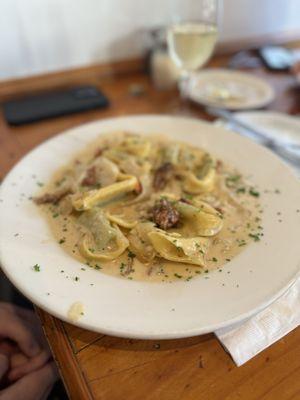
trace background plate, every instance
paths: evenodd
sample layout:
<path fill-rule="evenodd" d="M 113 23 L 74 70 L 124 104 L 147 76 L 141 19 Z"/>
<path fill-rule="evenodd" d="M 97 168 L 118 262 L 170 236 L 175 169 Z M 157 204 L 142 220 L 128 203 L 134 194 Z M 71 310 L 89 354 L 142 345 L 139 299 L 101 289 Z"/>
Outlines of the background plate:
<path fill-rule="evenodd" d="M 264 107 L 274 100 L 275 94 L 272 87 L 264 80 L 253 75 L 241 72 L 223 69 L 210 69 L 208 70 L 202 70 L 198 73 L 192 74 L 188 84 L 188 95 L 193 101 L 206 106 L 210 106 L 233 110 L 240 110 Z M 215 97 L 216 93 L 219 95 L 225 91 L 236 97 L 234 98 L 225 98 L 222 100 Z"/>

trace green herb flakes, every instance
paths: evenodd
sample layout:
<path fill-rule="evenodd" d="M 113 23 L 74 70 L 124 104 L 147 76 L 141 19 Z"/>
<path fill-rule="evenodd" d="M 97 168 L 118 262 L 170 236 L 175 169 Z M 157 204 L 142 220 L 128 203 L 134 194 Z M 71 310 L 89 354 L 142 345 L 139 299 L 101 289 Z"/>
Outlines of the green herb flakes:
<path fill-rule="evenodd" d="M 249 194 L 254 197 L 259 197 L 260 195 L 260 194 L 256 189 L 252 188 L 249 189 Z"/>
<path fill-rule="evenodd" d="M 179 279 L 180 279 L 184 276 L 177 274 L 179 273 L 174 273 L 174 276 Z"/>
<path fill-rule="evenodd" d="M 260 241 L 260 235 L 259 233 L 255 233 L 257 234 L 250 233 L 248 236 L 254 240 L 255 242 Z"/>
<path fill-rule="evenodd" d="M 39 264 L 35 264 L 33 267 L 33 270 L 36 272 L 40 272 L 40 265 Z"/>
<path fill-rule="evenodd" d="M 136 256 L 133 252 L 129 250 L 128 253 L 128 257 L 133 259 L 133 258 L 137 257 Z"/>

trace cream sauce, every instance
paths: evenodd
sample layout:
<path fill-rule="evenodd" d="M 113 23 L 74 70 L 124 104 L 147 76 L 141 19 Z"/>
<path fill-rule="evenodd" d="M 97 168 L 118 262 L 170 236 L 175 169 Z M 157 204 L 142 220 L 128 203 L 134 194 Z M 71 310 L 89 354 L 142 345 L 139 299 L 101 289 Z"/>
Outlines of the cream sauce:
<path fill-rule="evenodd" d="M 223 228 L 219 233 L 211 238 L 211 245 L 205 257 L 205 267 L 200 267 L 196 265 L 172 262 L 162 259 L 157 259 L 153 262 L 147 263 L 140 262 L 137 257 L 129 257 L 127 250 L 115 260 L 107 262 L 88 261 L 83 258 L 79 251 L 79 243 L 82 233 L 76 224 L 76 218 L 72 215 L 64 215 L 64 205 L 42 205 L 41 208 L 46 216 L 54 236 L 59 244 L 63 247 L 65 251 L 82 263 L 103 273 L 128 279 L 156 282 L 169 282 L 181 280 L 189 281 L 196 276 L 202 275 L 206 276 L 209 271 L 217 268 L 221 270 L 223 265 L 229 262 L 251 242 L 260 240 L 262 235 L 261 218 L 262 210 L 259 201 L 259 193 L 248 184 L 238 172 L 229 166 L 223 164 L 219 169 L 217 182 L 214 190 L 204 196 L 194 196 L 211 204 L 223 213 Z M 55 175 L 52 181 L 42 192 L 51 192 L 63 178 L 66 172 L 66 167 Z M 83 163 L 90 158 L 91 151 L 82 153 L 77 159 Z M 133 220 L 138 211 L 128 206 L 127 217 Z M 113 212 L 118 209 L 118 204 L 114 203 L 108 208 Z M 125 208 L 119 213 L 126 214 Z M 94 150 L 96 145 L 90 146 Z M 127 233 L 126 229 L 122 228 Z"/>

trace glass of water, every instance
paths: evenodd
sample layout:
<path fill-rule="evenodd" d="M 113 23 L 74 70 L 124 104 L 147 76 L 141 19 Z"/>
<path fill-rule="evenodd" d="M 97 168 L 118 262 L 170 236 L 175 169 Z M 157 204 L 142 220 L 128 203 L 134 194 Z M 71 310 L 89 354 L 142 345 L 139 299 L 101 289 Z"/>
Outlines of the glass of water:
<path fill-rule="evenodd" d="M 181 70 L 181 76 L 179 84 L 180 93 L 184 99 L 187 95 L 188 78 L 190 74 L 204 65 L 210 58 L 216 45 L 218 34 L 218 16 L 219 18 L 218 0 L 172 0 L 171 23 L 167 30 L 167 40 L 168 48 L 171 58 Z"/>

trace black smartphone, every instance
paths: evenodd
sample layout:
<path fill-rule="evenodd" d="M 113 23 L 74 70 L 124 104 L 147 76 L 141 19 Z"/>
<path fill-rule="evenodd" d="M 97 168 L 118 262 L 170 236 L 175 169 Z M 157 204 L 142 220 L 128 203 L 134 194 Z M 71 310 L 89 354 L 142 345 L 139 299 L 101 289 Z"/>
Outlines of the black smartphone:
<path fill-rule="evenodd" d="M 109 101 L 107 97 L 95 87 L 91 86 L 81 86 L 62 91 L 57 91 L 34 96 L 27 97 L 7 102 L 3 104 L 4 116 L 7 122 L 11 125 L 19 125 L 59 116 L 80 112 L 97 108 L 104 108 L 109 105 Z"/>

